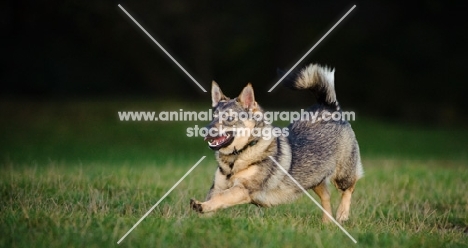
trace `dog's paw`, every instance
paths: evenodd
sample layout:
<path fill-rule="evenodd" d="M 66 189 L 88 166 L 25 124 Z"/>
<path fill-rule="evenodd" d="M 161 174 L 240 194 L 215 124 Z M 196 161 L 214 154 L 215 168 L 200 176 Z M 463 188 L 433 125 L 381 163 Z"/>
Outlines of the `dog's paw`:
<path fill-rule="evenodd" d="M 337 219 L 336 217 L 337 222 L 341 224 L 343 223 L 349 219 L 349 213 L 345 212 L 338 212 L 337 215 Z"/>
<path fill-rule="evenodd" d="M 328 224 L 332 223 L 332 218 L 331 220 L 328 216 L 324 215 L 322 218 L 322 223 L 324 224 Z"/>
<path fill-rule="evenodd" d="M 203 213 L 203 208 L 201 204 L 202 203 L 198 201 L 193 199 L 190 199 L 190 205 L 192 209 L 199 213 Z"/>

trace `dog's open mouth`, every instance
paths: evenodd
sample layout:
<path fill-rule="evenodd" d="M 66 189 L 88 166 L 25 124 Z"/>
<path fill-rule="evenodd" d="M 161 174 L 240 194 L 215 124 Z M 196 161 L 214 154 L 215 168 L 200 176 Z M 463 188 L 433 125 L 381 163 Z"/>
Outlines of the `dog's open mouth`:
<path fill-rule="evenodd" d="M 219 149 L 227 146 L 231 144 L 234 138 L 233 132 L 227 132 L 223 134 L 218 136 L 210 136 L 208 135 L 203 139 L 208 142 L 209 147 L 214 150 L 218 150 Z"/>

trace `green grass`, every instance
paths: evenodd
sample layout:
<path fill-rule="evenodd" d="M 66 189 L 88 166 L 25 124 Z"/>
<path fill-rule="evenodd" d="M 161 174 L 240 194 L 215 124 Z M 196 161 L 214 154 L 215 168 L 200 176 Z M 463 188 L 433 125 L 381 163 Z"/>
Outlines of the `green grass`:
<path fill-rule="evenodd" d="M 183 164 L 157 163 L 134 166 L 127 164 L 53 164 L 29 166 L 6 165 L 0 177 L 1 210 L 0 243 L 1 247 L 66 247 L 70 246 L 93 247 L 112 247 L 188 169 L 196 160 L 188 160 Z M 353 199 L 351 219 L 344 226 L 358 241 L 360 247 L 462 247 L 467 245 L 468 212 L 467 185 L 468 172 L 465 165 L 459 163 L 382 160 L 366 160 L 366 176 L 359 183 Z M 320 223 L 321 212 L 307 197 L 301 197 L 297 202 L 268 209 L 263 209 L 248 205 L 235 207 L 221 211 L 210 217 L 201 217 L 190 210 L 188 202 L 191 197 L 202 199 L 210 185 L 213 170 L 216 166 L 211 158 L 207 158 L 121 243 L 123 247 L 292 247 L 319 246 L 328 247 L 351 246 L 352 242 L 333 224 L 325 226 Z M 333 199 L 336 207 L 338 200 L 338 193 L 334 190 Z"/>
<path fill-rule="evenodd" d="M 216 167 L 213 154 L 201 139 L 185 137 L 185 128 L 196 124 L 203 126 L 203 122 L 181 123 L 124 123 L 117 120 L 117 111 L 132 110 L 191 109 L 189 104 L 122 101 L 45 103 L 9 102 L 0 103 L 0 114 L 9 117 L 0 120 L 2 139 L 0 143 L 0 247 L 115 247 L 117 242 L 185 173 L 203 154 L 208 157 L 119 245 L 125 247 L 353 247 L 351 240 L 334 225 L 322 225 L 320 210 L 305 195 L 293 203 L 266 209 L 248 205 L 222 210 L 210 217 L 202 217 L 189 209 L 189 198 L 203 199 L 209 187 Z M 468 243 L 468 200 L 467 129 L 446 130 L 441 128 L 410 126 L 358 118 L 353 124 L 361 146 L 366 174 L 358 183 L 353 199 L 351 218 L 344 226 L 357 241 L 359 247 L 466 247 Z M 340 194 L 333 189 L 333 207 L 337 206 Z M 191 107 L 201 109 L 200 105 Z"/>

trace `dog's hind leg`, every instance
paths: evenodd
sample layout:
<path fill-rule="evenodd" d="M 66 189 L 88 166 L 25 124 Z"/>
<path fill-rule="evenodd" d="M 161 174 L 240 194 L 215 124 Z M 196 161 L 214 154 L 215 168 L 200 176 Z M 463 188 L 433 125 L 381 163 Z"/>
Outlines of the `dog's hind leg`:
<path fill-rule="evenodd" d="M 354 191 L 356 183 L 363 175 L 363 171 L 361 162 L 359 154 L 359 148 L 356 142 L 349 157 L 343 159 L 343 162 L 338 164 L 337 169 L 338 169 L 335 173 L 332 180 L 335 184 L 336 188 L 342 191 L 341 201 L 339 206 L 337 210 L 336 217 L 337 221 L 341 223 L 349 219 L 350 207 L 352 195 Z"/>
<path fill-rule="evenodd" d="M 355 184 L 355 182 L 352 186 L 343 191 L 341 199 L 341 202 L 337 210 L 336 217 L 337 221 L 341 223 L 349 219 L 350 206 L 351 202 L 351 197 L 354 190 Z"/>
<path fill-rule="evenodd" d="M 322 206 L 332 217 L 332 210 L 330 200 L 330 194 L 328 188 L 328 186 L 326 180 L 323 180 L 321 183 L 313 188 L 314 192 L 320 197 Z M 324 213 L 323 214 L 322 222 L 326 223 L 330 222 L 330 218 Z"/>

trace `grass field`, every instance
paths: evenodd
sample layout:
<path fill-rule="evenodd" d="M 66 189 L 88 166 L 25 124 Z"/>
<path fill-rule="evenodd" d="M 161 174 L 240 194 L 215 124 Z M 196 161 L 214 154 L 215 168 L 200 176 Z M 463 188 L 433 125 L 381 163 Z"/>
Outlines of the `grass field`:
<path fill-rule="evenodd" d="M 195 125 L 204 126 L 203 122 L 148 123 L 144 122 L 126 123 L 118 122 L 117 111 L 132 110 L 188 109 L 188 103 L 153 103 L 146 101 L 26 102 L 0 102 L 1 120 L 2 139 L 0 145 L 1 158 L 0 189 L 0 247 L 276 247 L 323 247 L 354 246 L 351 240 L 334 225 L 320 224 L 321 212 L 305 195 L 294 203 L 266 209 L 248 205 L 235 207 L 221 211 L 210 217 L 202 217 L 189 210 L 189 198 L 202 199 L 211 184 L 212 176 L 216 167 L 213 154 L 202 140 L 185 136 L 185 128 Z M 366 175 L 358 184 L 353 200 L 350 220 L 343 226 L 358 242 L 357 247 L 468 247 L 468 143 L 468 130 L 462 128 L 448 129 L 402 125 L 358 117 L 353 124 L 361 146 Z M 120 245 L 115 244 L 186 172 L 202 155 L 207 157 Z M 339 193 L 333 189 L 333 203 L 336 208 L 339 198 Z"/>

